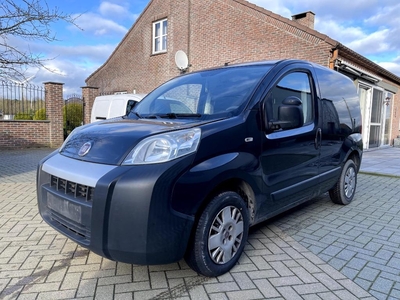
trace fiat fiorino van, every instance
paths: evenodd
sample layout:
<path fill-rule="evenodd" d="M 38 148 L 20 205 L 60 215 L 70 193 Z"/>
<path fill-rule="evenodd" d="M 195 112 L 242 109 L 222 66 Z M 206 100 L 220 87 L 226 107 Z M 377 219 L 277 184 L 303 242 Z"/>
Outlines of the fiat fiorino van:
<path fill-rule="evenodd" d="M 146 265 L 170 263 L 184 258 L 195 271 L 207 276 L 218 276 L 230 270 L 238 261 L 247 239 L 249 227 L 281 213 L 327 191 L 334 203 L 345 205 L 352 201 L 356 190 L 357 176 L 362 158 L 361 117 L 356 88 L 350 79 L 340 73 L 306 61 L 283 60 L 247 63 L 194 72 L 174 78 L 157 88 L 138 103 L 128 116 L 94 123 L 76 128 L 68 137 L 61 147 L 40 162 L 37 173 L 37 195 L 40 214 L 47 223 L 70 239 L 104 257 L 121 262 Z"/>

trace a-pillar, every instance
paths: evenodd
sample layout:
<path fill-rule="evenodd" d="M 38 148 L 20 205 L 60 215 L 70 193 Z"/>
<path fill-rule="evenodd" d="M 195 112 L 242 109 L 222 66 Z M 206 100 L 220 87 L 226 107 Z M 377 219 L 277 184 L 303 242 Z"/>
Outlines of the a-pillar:
<path fill-rule="evenodd" d="M 49 82 L 44 82 L 45 92 L 45 98 L 46 116 L 50 123 L 50 147 L 55 148 L 60 147 L 64 140 L 63 125 L 63 111 L 62 111 L 64 103 L 63 94 L 63 83 Z"/>

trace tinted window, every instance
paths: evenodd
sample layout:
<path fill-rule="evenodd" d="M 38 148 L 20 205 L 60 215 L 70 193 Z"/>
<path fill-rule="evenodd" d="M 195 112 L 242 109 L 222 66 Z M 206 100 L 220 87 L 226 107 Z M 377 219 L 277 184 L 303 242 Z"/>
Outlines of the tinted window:
<path fill-rule="evenodd" d="M 169 113 L 186 113 L 199 114 L 204 119 L 210 119 L 236 115 L 240 113 L 246 105 L 255 88 L 269 70 L 271 66 L 265 65 L 259 65 L 255 66 L 245 66 L 225 68 L 194 73 L 175 78 L 156 89 L 135 107 L 134 111 L 142 117 L 153 115 Z"/>
<path fill-rule="evenodd" d="M 347 134 L 361 125 L 360 103 L 359 98 L 356 92 L 356 88 L 353 82 L 346 76 L 335 71 L 318 66 L 314 66 L 317 73 L 323 107 L 323 112 L 324 124 L 328 123 L 330 125 L 328 133 L 341 133 L 345 135 Z"/>
<path fill-rule="evenodd" d="M 266 101 L 267 116 L 270 121 L 278 121 L 279 117 L 278 113 L 283 101 L 289 97 L 294 96 L 301 100 L 301 108 L 303 112 L 304 120 L 304 124 L 309 124 L 314 118 L 312 98 L 311 87 L 308 73 L 300 72 L 294 72 L 286 75 L 280 79 L 278 83 L 268 94 Z"/>

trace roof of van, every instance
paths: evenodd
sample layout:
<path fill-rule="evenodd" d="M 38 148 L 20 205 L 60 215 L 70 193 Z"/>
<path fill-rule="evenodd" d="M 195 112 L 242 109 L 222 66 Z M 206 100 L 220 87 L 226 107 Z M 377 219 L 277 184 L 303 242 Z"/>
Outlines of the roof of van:
<path fill-rule="evenodd" d="M 125 94 L 117 94 L 105 95 L 97 96 L 96 99 L 115 99 L 117 98 L 122 99 L 126 99 L 139 101 L 147 95 L 148 94 L 137 94 L 127 93 Z"/>

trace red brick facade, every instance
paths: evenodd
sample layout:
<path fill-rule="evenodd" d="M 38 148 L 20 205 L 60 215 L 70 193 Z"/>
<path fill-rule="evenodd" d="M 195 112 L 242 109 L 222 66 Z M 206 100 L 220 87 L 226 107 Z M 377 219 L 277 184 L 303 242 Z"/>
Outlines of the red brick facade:
<path fill-rule="evenodd" d="M 391 117 L 392 117 L 391 128 L 391 137 L 392 139 L 396 138 L 400 138 L 400 98 L 399 94 L 394 94 L 393 97 L 394 98 L 390 100 L 392 104 L 393 107 Z"/>
<path fill-rule="evenodd" d="M 270 59 L 296 58 L 309 60 L 324 65 L 328 67 L 332 46 L 328 37 L 299 24 L 272 13 L 243 0 L 212 0 L 192 1 L 152 0 L 145 10 L 105 64 L 88 78 L 86 82 L 88 86 L 99 87 L 99 93 L 107 93 L 120 91 L 146 93 L 167 80 L 180 74 L 174 60 L 176 51 L 182 50 L 187 53 L 191 66 L 188 71 L 193 71 L 221 65 L 228 62 L 233 63 Z M 163 18 L 168 18 L 168 52 L 152 56 L 152 23 Z"/>
<path fill-rule="evenodd" d="M 393 87 L 394 93 L 400 92 L 400 78 L 384 69 L 325 35 L 314 30 L 314 14 L 310 12 L 296 15 L 290 20 L 243 0 L 205 0 L 199 1 L 151 0 L 139 18 L 106 62 L 86 80 L 87 86 L 99 87 L 99 93 L 128 92 L 147 93 L 165 81 L 181 74 L 175 64 L 175 53 L 182 49 L 188 56 L 190 65 L 188 72 L 216 66 L 221 66 L 227 63 L 237 63 L 249 61 L 292 58 L 308 60 L 333 69 L 339 60 L 343 58 L 349 60 L 360 68 L 374 74 Z M 168 22 L 168 44 L 166 53 L 152 55 L 152 23 L 166 18 Z M 398 118 L 400 111 L 399 97 L 395 96 L 393 102 L 391 128 L 391 141 L 400 134 Z"/>
<path fill-rule="evenodd" d="M 46 82 L 44 83 L 45 87 L 46 113 L 47 118 L 50 122 L 50 130 L 49 134 L 50 144 L 51 147 L 60 147 L 64 140 L 63 129 L 63 115 L 62 108 L 64 104 L 63 95 L 63 83 Z"/>
<path fill-rule="evenodd" d="M 83 106 L 84 112 L 84 124 L 86 124 L 90 123 L 91 115 L 91 109 L 93 106 L 94 101 L 96 97 L 97 95 L 98 97 L 98 88 L 90 87 L 82 87 L 82 92 L 83 102 L 84 108 Z"/>

